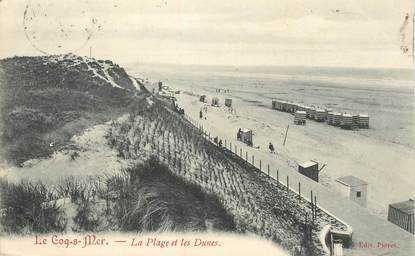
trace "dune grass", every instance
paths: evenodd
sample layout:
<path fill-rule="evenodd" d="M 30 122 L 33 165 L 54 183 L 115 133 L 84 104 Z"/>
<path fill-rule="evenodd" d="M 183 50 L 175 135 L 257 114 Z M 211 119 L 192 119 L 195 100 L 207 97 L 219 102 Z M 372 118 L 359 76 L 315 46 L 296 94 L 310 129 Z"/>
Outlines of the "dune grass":
<path fill-rule="evenodd" d="M 74 59 L 59 63 L 51 61 L 48 57 L 16 57 L 0 60 L 0 141 L 2 145 L 1 157 L 18 166 L 27 160 L 34 158 L 47 157 L 53 152 L 68 143 L 71 137 L 86 128 L 106 121 L 121 115 L 137 95 L 129 91 L 114 87 L 97 78 L 81 65 L 77 66 L 71 66 Z M 115 66 L 113 74 L 122 87 L 132 88 L 130 79 L 122 68 Z"/>
<path fill-rule="evenodd" d="M 216 196 L 204 193 L 199 186 L 190 184 L 172 173 L 167 166 L 160 163 L 157 158 L 153 157 L 141 164 L 137 164 L 125 170 L 123 174 L 104 177 L 91 177 L 82 179 L 71 177 L 64 179 L 55 186 L 47 186 L 41 183 L 35 183 L 26 181 L 16 184 L 1 180 L 0 185 L 0 205 L 1 213 L 0 220 L 2 233 L 28 234 L 72 231 L 79 232 L 96 232 L 112 230 L 133 232 L 160 231 L 200 231 L 208 229 L 227 230 L 234 230 L 233 218 L 224 209 Z M 68 197 L 70 201 L 63 203 L 58 201 Z M 68 209 L 75 209 L 75 213 L 71 215 Z M 67 223 L 73 223 L 68 228 Z"/>
<path fill-rule="evenodd" d="M 2 211 L 0 222 L 4 232 L 9 233 L 33 233 L 62 232 L 66 226 L 66 222 L 63 211 L 54 203 L 46 204 L 44 203 L 53 201 L 58 196 L 45 185 L 41 183 L 34 183 L 23 181 L 18 184 L 9 183 L 1 178 L 0 183 L 0 192 L 1 190 L 0 200 Z"/>

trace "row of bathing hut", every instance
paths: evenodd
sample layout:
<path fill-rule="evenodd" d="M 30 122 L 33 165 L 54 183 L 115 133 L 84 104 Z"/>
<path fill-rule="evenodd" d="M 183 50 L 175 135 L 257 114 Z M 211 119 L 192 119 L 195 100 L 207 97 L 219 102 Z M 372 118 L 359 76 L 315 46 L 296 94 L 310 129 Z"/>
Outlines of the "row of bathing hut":
<path fill-rule="evenodd" d="M 306 119 L 314 120 L 318 122 L 325 122 L 330 125 L 339 126 L 345 129 L 360 128 L 369 128 L 369 116 L 364 114 L 354 115 L 352 114 L 336 112 L 331 109 L 327 108 L 322 108 L 311 106 L 301 104 L 282 100 L 273 100 L 272 105 L 273 109 L 294 114 L 294 124 L 304 125 L 306 123 Z"/>

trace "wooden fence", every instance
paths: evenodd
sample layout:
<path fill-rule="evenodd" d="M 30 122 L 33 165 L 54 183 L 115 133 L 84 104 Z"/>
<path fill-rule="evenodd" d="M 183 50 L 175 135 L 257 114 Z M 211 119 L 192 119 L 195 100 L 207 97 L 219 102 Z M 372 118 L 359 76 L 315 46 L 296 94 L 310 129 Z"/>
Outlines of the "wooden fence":
<path fill-rule="evenodd" d="M 207 140 L 213 144 L 232 153 L 236 157 L 245 162 L 258 172 L 266 174 L 269 178 L 275 179 L 277 186 L 282 186 L 288 191 L 296 194 L 300 202 L 303 200 L 309 203 L 309 207 L 313 215 L 309 217 L 313 224 L 317 219 L 318 215 L 317 214 L 318 210 L 319 210 L 327 214 L 346 226 L 347 231 L 343 232 L 351 241 L 353 231 L 351 227 L 346 223 L 319 205 L 317 195 L 311 189 L 309 192 L 310 197 L 308 198 L 302 189 L 301 182 L 299 182 L 290 186 L 290 176 L 281 177 L 278 168 L 276 172 L 276 177 L 270 176 L 270 171 L 273 167 L 269 163 L 265 164 L 262 160 L 258 158 L 253 154 L 243 149 L 243 147 L 232 144 L 232 140 L 229 140 L 219 137 L 214 136 L 204 128 L 202 124 L 196 121 L 185 113 L 185 118 L 195 127 L 196 127 Z M 222 140 L 222 145 L 219 145 L 219 140 Z M 215 137 L 217 138 L 217 141 L 213 141 Z M 333 229 L 330 231 L 334 232 L 337 230 Z M 285 185 L 283 181 L 283 180 L 285 180 Z"/>

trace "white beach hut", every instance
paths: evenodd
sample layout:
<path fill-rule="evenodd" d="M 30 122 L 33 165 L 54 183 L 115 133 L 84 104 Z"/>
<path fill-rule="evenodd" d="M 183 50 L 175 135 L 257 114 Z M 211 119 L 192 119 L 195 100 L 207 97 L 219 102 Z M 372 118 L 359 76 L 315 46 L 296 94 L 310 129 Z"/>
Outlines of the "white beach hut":
<path fill-rule="evenodd" d="M 345 176 L 337 179 L 336 180 L 335 185 L 338 191 L 344 195 L 345 196 L 349 197 L 349 199 L 359 204 L 364 207 L 366 207 L 367 203 L 367 187 L 368 183 L 354 176 Z"/>

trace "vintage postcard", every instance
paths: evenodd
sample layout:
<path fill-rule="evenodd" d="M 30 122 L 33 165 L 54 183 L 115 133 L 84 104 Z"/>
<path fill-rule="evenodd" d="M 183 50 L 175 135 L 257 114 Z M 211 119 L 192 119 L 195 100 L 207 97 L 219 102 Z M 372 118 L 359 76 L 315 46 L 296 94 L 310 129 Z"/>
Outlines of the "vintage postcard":
<path fill-rule="evenodd" d="M 0 255 L 231 255 L 330 256 L 415 255 L 414 219 L 415 189 L 414 1 L 408 0 L 191 0 L 0 0 Z"/>

